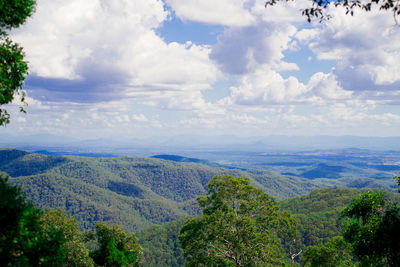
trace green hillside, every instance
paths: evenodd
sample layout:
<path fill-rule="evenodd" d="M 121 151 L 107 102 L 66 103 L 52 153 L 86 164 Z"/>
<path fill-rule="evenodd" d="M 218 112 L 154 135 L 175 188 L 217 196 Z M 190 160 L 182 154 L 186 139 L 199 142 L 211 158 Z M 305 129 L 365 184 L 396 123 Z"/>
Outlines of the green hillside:
<path fill-rule="evenodd" d="M 309 194 L 284 200 L 280 202 L 281 209 L 290 211 L 298 221 L 298 225 L 300 240 L 297 245 L 304 250 L 308 246 L 326 242 L 335 236 L 341 235 L 341 229 L 340 216 L 341 212 L 351 201 L 356 196 L 360 195 L 365 190 L 338 188 L 340 189 L 322 189 L 314 190 Z M 157 226 L 143 230 L 137 233 L 138 238 L 143 248 L 145 263 L 146 266 L 183 266 L 183 253 L 177 239 L 179 232 L 185 221 L 183 220 L 177 220 L 179 221 L 167 223 L 161 226 Z M 400 195 L 388 191 L 385 196 L 396 201 L 400 201 Z"/>
<path fill-rule="evenodd" d="M 144 266 L 184 266 L 184 258 L 183 251 L 179 243 L 178 237 L 179 235 L 180 229 L 184 224 L 186 220 L 182 218 L 181 220 L 170 222 L 160 226 L 154 226 L 141 231 L 137 233 L 138 240 L 143 250 L 144 262 Z"/>
<path fill-rule="evenodd" d="M 128 157 L 114 158 L 95 158 L 71 156 L 51 156 L 26 152 L 14 149 L 0 149 L 0 171 L 6 172 L 12 177 L 11 182 L 22 185 L 28 196 L 38 208 L 56 208 L 65 209 L 78 219 L 80 226 L 84 229 L 92 229 L 94 223 L 102 221 L 124 225 L 128 231 L 137 231 L 156 224 L 161 224 L 179 219 L 198 212 L 195 198 L 199 195 L 204 194 L 207 183 L 214 176 L 218 174 L 230 174 L 234 176 L 248 176 L 253 184 L 279 200 L 287 198 L 306 194 L 317 188 L 325 187 L 329 184 L 319 181 L 310 180 L 298 177 L 280 175 L 264 170 L 245 171 L 211 166 L 198 163 L 193 158 L 188 162 L 176 162 L 176 157 L 171 160 L 155 158 Z"/>
<path fill-rule="evenodd" d="M 13 149 L 0 149 L 0 170 L 7 173 L 13 178 L 10 182 L 22 185 L 28 196 L 38 208 L 56 208 L 65 209 L 78 219 L 80 226 L 86 229 L 91 229 L 96 222 L 103 221 L 123 225 L 130 231 L 136 231 L 150 226 L 154 224 L 161 224 L 197 213 L 196 197 L 204 193 L 207 183 L 216 174 L 231 174 L 252 177 L 254 184 L 267 192 L 280 198 L 307 193 L 317 186 L 306 180 L 289 178 L 267 172 L 249 173 L 238 170 L 211 167 L 206 165 L 190 162 L 179 162 L 154 158 L 125 157 L 119 158 L 95 158 L 68 156 L 51 156 L 26 152 Z"/>
<path fill-rule="evenodd" d="M 338 189 L 321 189 L 313 191 L 309 194 L 288 199 L 281 201 L 281 208 L 289 211 L 296 217 L 299 223 L 299 228 L 302 240 L 301 245 L 308 246 L 326 242 L 333 237 L 339 235 L 341 230 L 340 215 L 341 211 L 357 196 L 366 190 L 360 190 L 340 188 Z M 399 201 L 400 197 L 398 194 L 390 192 L 386 192 L 386 197 L 394 201 Z"/>

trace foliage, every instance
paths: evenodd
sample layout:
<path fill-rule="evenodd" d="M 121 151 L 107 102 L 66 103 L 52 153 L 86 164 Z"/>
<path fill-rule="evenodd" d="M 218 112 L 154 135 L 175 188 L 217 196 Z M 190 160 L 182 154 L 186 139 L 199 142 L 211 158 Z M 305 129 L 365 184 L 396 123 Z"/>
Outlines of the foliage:
<path fill-rule="evenodd" d="M 131 234 L 126 233 L 121 227 L 114 225 L 108 225 L 101 223 L 96 225 L 96 232 L 97 240 L 99 248 L 91 253 L 94 260 L 96 264 L 103 266 L 111 266 L 115 267 L 124 266 L 139 266 L 141 262 L 141 255 L 142 253 L 141 248 L 138 244 L 136 237 L 133 233 Z"/>
<path fill-rule="evenodd" d="M 36 0 L 15 0 L 11 1 L 7 0 L 0 0 L 0 28 L 1 30 L 0 35 L 6 35 L 6 30 L 10 30 L 13 28 L 17 28 L 25 22 L 27 18 L 33 14 L 35 10 Z"/>
<path fill-rule="evenodd" d="M 335 236 L 341 235 L 342 230 L 340 220 L 341 211 L 351 202 L 351 200 L 362 192 L 361 190 L 343 189 L 320 189 L 314 191 L 310 194 L 285 200 L 279 203 L 282 209 L 288 211 L 293 214 L 298 221 L 299 234 L 294 243 L 292 239 L 284 237 L 283 232 L 279 236 L 284 244 L 285 251 L 290 253 L 290 255 L 296 254 L 303 250 L 303 252 L 299 255 L 301 264 L 305 258 L 301 256 L 305 253 L 308 246 L 326 244 L 332 240 Z M 179 245 L 176 236 L 184 221 L 180 221 L 167 223 L 161 226 L 156 226 L 143 230 L 137 234 L 144 253 L 144 266 L 183 266 L 183 254 L 182 249 Z M 391 199 L 397 195 L 387 193 Z M 299 258 L 295 258 L 297 262 Z M 326 249 L 324 251 L 330 251 Z"/>
<path fill-rule="evenodd" d="M 400 208 L 396 202 L 389 201 L 384 198 L 383 192 L 367 192 L 354 199 L 350 204 L 343 212 L 343 216 L 347 219 L 345 222 L 343 235 L 345 240 L 351 244 L 353 248 L 355 256 L 359 259 L 364 266 L 399 266 L 400 264 L 400 232 Z"/>
<path fill-rule="evenodd" d="M 33 205 L 27 202 L 24 195 L 19 187 L 12 186 L 7 183 L 8 177 L 1 174 L 0 181 L 0 259 L 5 266 L 61 266 L 65 259 L 66 252 L 63 246 L 65 244 L 66 238 L 62 232 L 52 227 L 47 227 L 41 223 L 41 212 L 33 207 Z"/>
<path fill-rule="evenodd" d="M 7 172 L 17 178 L 10 178 L 10 183 L 22 185 L 27 197 L 32 200 L 37 209 L 57 208 L 66 210 L 78 220 L 80 228 L 93 230 L 96 223 L 103 222 L 121 225 L 129 231 L 143 231 L 137 235 L 143 248 L 144 266 L 181 266 L 183 262 L 183 251 L 178 241 L 179 230 L 184 222 L 175 220 L 192 215 L 198 214 L 199 206 L 195 204 L 194 197 L 205 192 L 205 187 L 212 177 L 219 174 L 230 174 L 238 176 L 250 176 L 252 185 L 281 198 L 299 194 L 304 194 L 317 187 L 313 182 L 295 177 L 284 177 L 262 170 L 249 170 L 245 172 L 241 170 L 214 168 L 199 164 L 174 162 L 156 159 L 126 157 L 109 159 L 105 158 L 65 157 L 47 156 L 10 149 L 0 149 L 0 170 Z M 360 191 L 347 189 L 319 189 L 308 195 L 285 200 L 280 203 L 281 209 L 294 214 L 299 226 L 300 235 L 294 238 L 282 231 L 292 224 L 293 217 L 286 217 L 285 213 L 281 211 L 277 233 L 279 252 L 285 251 L 290 256 L 297 254 L 302 248 L 305 252 L 306 246 L 329 242 L 331 238 L 341 234 L 340 213 Z M 165 226 L 153 226 L 165 223 Z M 78 237 L 75 242 L 80 242 Z M 392 198 L 393 194 L 387 194 Z M 97 249 L 94 244 L 93 249 Z"/>
<path fill-rule="evenodd" d="M 358 9 L 366 11 L 371 11 L 371 9 L 375 4 L 381 10 L 388 10 L 392 12 L 395 19 L 400 15 L 400 0 L 368 0 L 364 1 L 356 0 L 341 0 L 337 1 L 329 0 L 312 0 L 312 7 L 302 10 L 302 14 L 306 16 L 309 22 L 315 17 L 321 20 L 330 18 L 330 15 L 326 11 L 327 7 L 331 5 L 336 6 L 334 7 L 341 6 L 346 9 L 346 14 L 354 15 L 354 9 Z M 295 1 L 293 0 L 270 0 L 265 2 L 265 6 L 274 5 L 278 2 L 286 1 Z"/>
<path fill-rule="evenodd" d="M 167 267 L 172 266 L 183 266 L 184 262 L 184 254 L 178 239 L 179 231 L 186 221 L 186 219 L 181 219 L 181 220 L 170 222 L 160 226 L 154 226 L 137 233 L 137 236 L 140 244 L 143 249 L 143 266 L 149 266 Z"/>
<path fill-rule="evenodd" d="M 21 185 L 36 207 L 41 209 L 52 208 L 67 210 L 71 215 L 76 217 L 82 229 L 93 230 L 96 223 L 102 221 L 119 225 L 124 225 L 128 231 L 138 231 L 156 224 L 161 224 L 199 213 L 199 207 L 195 203 L 195 198 L 199 195 L 204 194 L 206 186 L 213 176 L 220 174 L 226 174 L 251 177 L 252 184 L 279 199 L 306 193 L 318 187 L 310 182 L 296 178 L 290 178 L 262 171 L 246 172 L 232 169 L 214 168 L 197 163 L 175 162 L 159 159 L 126 157 L 120 158 L 90 158 L 70 156 L 49 156 L 21 151 L 13 149 L 0 149 L 0 170 L 6 172 L 12 176 L 11 182 Z"/>
<path fill-rule="evenodd" d="M 36 209 L 34 209 L 32 205 L 26 202 L 23 194 L 20 188 L 16 186 L 10 186 L 8 183 L 8 176 L 0 173 L 0 242 L 0 261 L 5 265 L 9 264 L 13 265 L 18 264 L 24 265 L 28 262 L 27 256 L 24 254 L 26 247 L 26 242 L 22 244 L 22 241 L 34 239 L 33 237 L 35 232 L 39 227 L 38 222 L 39 214 Z"/>
<path fill-rule="evenodd" d="M 310 194 L 285 200 L 280 203 L 282 209 L 287 210 L 293 214 L 298 221 L 301 240 L 299 247 L 305 250 L 306 247 L 312 245 L 317 245 L 321 243 L 326 243 L 334 237 L 340 235 L 342 230 L 340 220 L 341 211 L 350 203 L 352 199 L 362 192 L 358 190 L 339 188 L 341 189 L 321 189 L 313 191 Z"/>
<path fill-rule="evenodd" d="M 400 192 L 400 176 L 394 176 L 393 178 L 396 182 L 399 188 L 398 189 L 399 194 Z"/>
<path fill-rule="evenodd" d="M 7 39 L 0 44 L 0 106 L 12 102 L 14 98 L 14 94 L 21 94 L 21 102 L 24 102 L 25 98 L 25 93 L 22 89 L 22 86 L 28 71 L 27 63 L 23 60 L 24 54 L 21 47 L 7 38 Z M 10 123 L 10 114 L 4 109 L 0 108 L 0 126 Z M 25 112 L 22 106 L 20 111 Z"/>
<path fill-rule="evenodd" d="M 75 218 L 68 218 L 64 211 L 58 210 L 48 210 L 41 216 L 40 221 L 41 225 L 46 236 L 59 235 L 64 241 L 61 247 L 64 254 L 62 262 L 57 266 L 77 266 L 88 267 L 93 266 L 93 260 L 90 258 L 88 249 L 86 248 L 84 243 L 82 234 Z"/>
<path fill-rule="evenodd" d="M 353 262 L 352 251 L 350 244 L 345 241 L 342 236 L 332 237 L 332 239 L 326 243 L 322 243 L 318 245 L 313 245 L 308 247 L 303 256 L 302 259 L 306 264 L 304 265 L 307 267 L 332 267 L 341 266 L 345 267 L 352 266 L 356 266 L 356 263 Z"/>
<path fill-rule="evenodd" d="M 282 245 L 278 237 L 280 230 L 280 210 L 274 199 L 260 190 L 251 185 L 248 178 L 226 176 L 216 176 L 209 182 L 207 195 L 198 197 L 199 206 L 203 209 L 202 216 L 190 218 L 182 228 L 179 238 L 186 257 L 186 265 L 191 266 L 265 266 L 282 265 L 284 261 L 282 251 Z"/>
<path fill-rule="evenodd" d="M 27 64 L 24 60 L 24 54 L 21 47 L 17 44 L 12 42 L 7 36 L 7 31 L 18 27 L 25 22 L 28 17 L 35 11 L 36 0 L 15 0 L 11 1 L 7 0 L 0 0 L 0 106 L 10 103 L 14 100 L 14 95 L 17 94 L 21 95 L 21 102 L 25 102 L 25 93 L 22 88 L 23 83 L 28 72 L 28 68 Z M 10 123 L 10 115 L 5 109 L 0 108 L 0 126 Z M 25 113 L 25 110 L 21 106 L 20 110 Z"/>

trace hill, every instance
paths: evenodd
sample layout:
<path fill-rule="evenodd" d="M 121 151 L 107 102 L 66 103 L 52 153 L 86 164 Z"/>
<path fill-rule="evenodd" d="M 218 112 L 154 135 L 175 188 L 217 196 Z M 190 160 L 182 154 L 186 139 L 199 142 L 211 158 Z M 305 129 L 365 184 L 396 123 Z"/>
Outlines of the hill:
<path fill-rule="evenodd" d="M 71 156 L 58 156 L 39 154 L 13 149 L 0 149 L 0 171 L 6 172 L 12 177 L 11 182 L 21 185 L 27 193 L 27 197 L 33 201 L 34 205 L 40 208 L 58 208 L 67 210 L 78 219 L 81 227 L 85 229 L 91 229 L 96 222 L 103 221 L 123 225 L 130 231 L 137 231 L 156 224 L 161 224 L 198 213 L 195 198 L 204 193 L 208 182 L 215 174 L 230 174 L 234 176 L 248 176 L 253 184 L 279 200 L 306 194 L 315 189 L 332 186 L 332 179 L 326 180 L 313 180 L 295 176 L 285 176 L 261 169 L 249 169 L 245 171 L 239 169 L 216 167 L 208 161 L 169 155 L 162 155 L 155 158 L 132 157 L 102 158 Z M 385 187 L 373 180 L 365 179 L 359 179 L 348 182 L 357 187 Z"/>
<path fill-rule="evenodd" d="M 280 199 L 304 194 L 323 185 L 302 178 L 281 176 L 268 171 L 261 170 L 250 172 L 234 169 L 218 168 L 194 162 L 180 162 L 155 158 L 130 157 L 110 158 L 101 158 L 70 156 L 53 156 L 33 153 L 12 149 L 0 149 L 0 171 L 6 172 L 12 177 L 11 182 L 23 186 L 28 198 L 32 200 L 35 206 L 41 208 L 56 208 L 65 209 L 78 219 L 81 227 L 85 229 L 91 229 L 96 222 L 103 221 L 124 225 L 129 231 L 136 231 L 157 224 L 161 224 L 198 213 L 194 199 L 204 193 L 208 181 L 216 174 L 230 174 L 236 176 L 247 176 L 252 179 L 252 183 L 266 192 Z"/>
<path fill-rule="evenodd" d="M 317 189 L 306 195 L 286 199 L 280 202 L 281 209 L 290 211 L 294 215 L 298 222 L 300 241 L 297 245 L 304 250 L 308 246 L 327 242 L 333 237 L 341 234 L 341 229 L 340 216 L 341 212 L 351 201 L 356 196 L 366 190 L 340 188 L 336 189 L 330 189 Z M 183 266 L 184 260 L 183 252 L 179 244 L 178 237 L 180 229 L 185 221 L 184 219 L 143 230 L 137 233 L 138 238 L 143 248 L 145 262 L 145 266 Z M 400 201 L 400 196 L 391 192 L 387 192 L 386 197 L 396 201 Z"/>
<path fill-rule="evenodd" d="M 122 225 L 128 230 L 137 232 L 140 242 L 143 248 L 147 266 L 180 266 L 183 262 L 183 256 L 177 238 L 179 230 L 187 216 L 197 214 L 198 210 L 195 199 L 199 195 L 204 194 L 208 182 L 214 175 L 223 174 L 249 177 L 254 185 L 280 200 L 284 199 L 281 203 L 281 207 L 293 213 L 298 220 L 302 238 L 300 243 L 302 247 L 326 241 L 340 232 L 339 213 L 361 190 L 343 189 L 317 189 L 332 184 L 332 178 L 325 184 L 323 179 L 307 179 L 295 176 L 283 176 L 264 169 L 250 169 L 246 171 L 230 168 L 214 167 L 211 162 L 177 156 L 161 155 L 166 159 L 136 157 L 102 158 L 67 156 L 54 156 L 27 152 L 14 149 L 0 149 L 0 171 L 5 172 L 12 176 L 11 182 L 23 186 L 28 198 L 39 208 L 57 208 L 66 210 L 76 217 L 82 229 L 92 229 L 94 224 L 102 221 Z M 383 187 L 378 183 L 374 184 L 375 180 L 361 178 L 346 182 L 349 184 L 354 183 L 354 187 Z"/>

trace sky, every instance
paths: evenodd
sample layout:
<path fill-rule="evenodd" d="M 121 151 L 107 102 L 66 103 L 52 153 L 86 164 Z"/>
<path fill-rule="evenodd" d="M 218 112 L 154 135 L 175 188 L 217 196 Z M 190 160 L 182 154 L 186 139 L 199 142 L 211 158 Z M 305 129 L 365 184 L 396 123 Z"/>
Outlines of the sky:
<path fill-rule="evenodd" d="M 318 20 L 308 23 L 299 10 L 309 6 L 309 1 L 296 1 L 265 8 L 265 0 L 74 0 L 38 0 L 36 13 L 22 27 L 11 32 L 10 37 L 23 46 L 30 68 L 25 85 L 28 106 L 26 115 L 18 112 L 18 102 L 5 107 L 12 113 L 10 125 L 1 129 L 1 134 L 16 135 L 45 134 L 67 136 L 79 139 L 191 135 L 211 135 L 264 136 L 278 135 L 301 136 L 331 135 L 380 136 L 399 136 L 400 124 L 400 29 L 390 13 L 373 10 L 367 13 L 359 11 L 352 17 L 339 8 L 330 8 L 331 19 L 320 24 Z"/>

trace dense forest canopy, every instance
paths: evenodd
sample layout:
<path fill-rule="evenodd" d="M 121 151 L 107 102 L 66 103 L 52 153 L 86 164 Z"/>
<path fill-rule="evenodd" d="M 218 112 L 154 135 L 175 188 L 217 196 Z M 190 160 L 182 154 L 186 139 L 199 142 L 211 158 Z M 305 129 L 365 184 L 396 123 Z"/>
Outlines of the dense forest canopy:
<path fill-rule="evenodd" d="M 96 158 L 49 156 L 9 149 L 0 151 L 0 169 L 17 177 L 8 179 L 13 184 L 21 184 L 36 207 L 43 209 L 54 208 L 68 209 L 76 218 L 71 220 L 62 213 L 44 211 L 44 215 L 32 205 L 22 206 L 32 211 L 26 220 L 34 220 L 30 224 L 47 230 L 34 230 L 53 242 L 58 242 L 62 250 L 74 243 L 76 249 L 70 253 L 82 253 L 74 258 L 87 263 L 120 260 L 124 262 L 139 258 L 149 266 L 183 266 L 185 261 L 184 252 L 196 255 L 195 247 L 203 244 L 190 239 L 203 232 L 194 229 L 224 233 L 223 226 L 235 222 L 249 230 L 262 229 L 253 221 L 239 214 L 264 211 L 270 223 L 268 237 L 250 231 L 244 240 L 239 240 L 238 245 L 259 238 L 270 241 L 267 245 L 274 253 L 265 255 L 253 248 L 254 257 L 267 257 L 266 261 L 271 264 L 295 261 L 304 264 L 324 263 L 338 261 L 352 264 L 366 259 L 352 244 L 344 230 L 342 210 L 353 205 L 351 200 L 364 191 L 345 189 L 320 189 L 309 194 L 277 202 L 256 187 L 290 192 L 281 185 L 290 185 L 284 176 L 272 176 L 259 170 L 253 173 L 239 170 L 218 168 L 190 162 L 179 162 L 145 158 Z M 123 225 L 129 232 L 137 232 L 137 239 L 126 236 L 126 243 L 140 244 L 143 249 L 129 245 L 133 250 L 126 250 L 113 238 L 104 241 L 101 255 L 109 255 L 104 258 L 98 258 L 94 251 L 100 247 L 96 230 L 120 233 L 114 226 L 107 230 L 95 225 L 100 222 Z M 376 218 L 382 221 L 382 225 L 397 225 L 397 202 L 399 197 L 393 193 L 386 193 L 383 206 L 387 213 L 378 213 Z M 375 254 L 374 262 L 388 263 L 397 260 L 388 254 Z M 71 238 L 60 242 L 56 239 L 57 231 L 69 231 Z M 229 201 L 233 195 L 244 210 L 233 208 Z M 303 194 L 317 187 L 295 189 Z M 233 178 L 242 174 L 250 175 L 251 179 Z M 53 224 L 71 225 L 66 228 L 50 226 Z M 77 225 L 90 231 L 81 234 Z M 197 204 L 193 197 L 198 195 L 203 195 Z M 373 230 L 380 235 L 385 227 Z M 178 237 L 181 228 L 182 232 L 182 247 Z M 54 250 L 53 254 L 59 257 L 66 257 Z M 202 216 L 184 219 L 202 212 Z M 298 224 L 297 230 L 288 226 Z M 210 236 L 209 243 L 217 236 Z M 227 235 L 233 237 L 232 233 L 225 231 Z M 360 229 L 369 225 L 360 225 Z M 281 229 L 293 229 L 286 232 Z M 236 182 L 229 186 L 231 180 Z M 91 252 L 86 252 L 86 246 Z"/>

